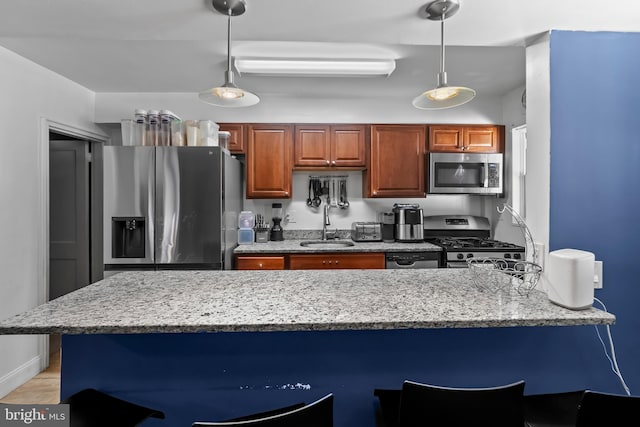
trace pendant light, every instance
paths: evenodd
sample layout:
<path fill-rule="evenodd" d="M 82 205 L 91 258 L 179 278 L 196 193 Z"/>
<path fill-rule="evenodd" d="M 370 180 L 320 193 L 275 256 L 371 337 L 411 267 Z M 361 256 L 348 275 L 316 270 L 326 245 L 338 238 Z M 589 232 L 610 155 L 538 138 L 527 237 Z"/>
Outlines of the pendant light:
<path fill-rule="evenodd" d="M 225 74 L 225 84 L 212 88 L 199 93 L 199 98 L 204 102 L 213 105 L 223 107 L 244 107 L 254 105 L 259 102 L 259 97 L 252 93 L 237 87 L 234 83 L 234 73 L 231 67 L 231 17 L 242 15 L 246 9 L 246 4 L 245 0 L 212 0 L 212 4 L 215 10 L 222 14 L 227 15 L 228 22 L 227 41 L 227 68 Z"/>
<path fill-rule="evenodd" d="M 460 5 L 458 0 L 436 0 L 426 5 L 426 9 L 422 9 L 420 15 L 425 18 L 431 20 L 439 20 L 441 25 L 440 66 L 440 71 L 437 76 L 437 88 L 426 91 L 413 99 L 413 106 L 419 109 L 444 109 L 458 106 L 466 103 L 472 100 L 476 94 L 474 90 L 466 87 L 458 86 L 449 86 L 447 83 L 447 75 L 445 69 L 444 25 L 444 21 L 455 14 L 459 9 Z"/>

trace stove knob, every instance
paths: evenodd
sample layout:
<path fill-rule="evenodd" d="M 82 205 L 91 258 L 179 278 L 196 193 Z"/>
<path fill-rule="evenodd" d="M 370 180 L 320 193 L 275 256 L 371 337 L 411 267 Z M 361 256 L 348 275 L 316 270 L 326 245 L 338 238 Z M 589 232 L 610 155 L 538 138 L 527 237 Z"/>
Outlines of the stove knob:
<path fill-rule="evenodd" d="M 465 256 L 461 253 L 459 253 L 458 255 L 457 253 L 457 258 L 459 259 L 463 259 L 464 257 Z"/>
<path fill-rule="evenodd" d="M 514 253 L 513 256 L 514 259 L 521 259 L 521 254 L 519 253 Z"/>
<path fill-rule="evenodd" d="M 472 252 L 471 254 L 470 252 L 468 255 L 467 253 L 467 258 L 472 258 L 473 256 Z"/>
<path fill-rule="evenodd" d="M 511 258 L 511 254 L 507 253 L 505 255 L 504 253 L 504 258 Z"/>

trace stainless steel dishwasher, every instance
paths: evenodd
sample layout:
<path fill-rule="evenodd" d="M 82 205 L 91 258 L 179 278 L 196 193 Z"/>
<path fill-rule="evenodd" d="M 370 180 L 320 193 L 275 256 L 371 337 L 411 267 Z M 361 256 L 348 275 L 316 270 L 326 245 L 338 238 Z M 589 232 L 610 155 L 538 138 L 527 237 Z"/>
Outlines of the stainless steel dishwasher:
<path fill-rule="evenodd" d="M 441 252 L 435 251 L 437 252 L 390 252 L 385 254 L 385 269 L 415 269 L 438 268 L 442 265 L 441 258 Z"/>

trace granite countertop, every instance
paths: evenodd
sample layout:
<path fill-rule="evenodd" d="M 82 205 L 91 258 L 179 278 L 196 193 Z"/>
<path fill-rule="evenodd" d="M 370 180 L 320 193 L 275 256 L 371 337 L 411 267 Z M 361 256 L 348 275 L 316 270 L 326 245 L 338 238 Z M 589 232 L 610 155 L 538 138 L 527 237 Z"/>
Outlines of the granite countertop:
<path fill-rule="evenodd" d="M 422 270 L 346 270 L 248 271 L 179 271 L 123 272 L 73 292 L 26 312 L 0 321 L 0 334 L 32 334 L 55 333 L 71 334 L 126 333 L 223 332 L 384 329 L 540 326 L 562 326 L 615 323 L 615 315 L 593 308 L 577 311 L 568 310 L 551 303 L 543 292 L 534 290 L 527 296 L 514 295 L 504 301 L 499 294 L 478 290 L 471 282 L 470 272 L 466 269 L 427 269 Z"/>
<path fill-rule="evenodd" d="M 353 246 L 337 247 L 304 247 L 299 244 L 304 241 L 317 241 L 321 240 L 322 230 L 297 230 L 284 230 L 284 241 L 270 241 L 263 243 L 256 243 L 245 245 L 239 245 L 234 250 L 234 254 L 260 254 L 293 253 L 360 252 L 411 252 L 420 251 L 425 252 L 442 251 L 442 247 L 426 242 L 395 242 L 389 243 L 381 242 L 354 242 L 351 238 L 351 230 L 330 230 L 336 232 L 337 241 L 347 241 L 353 243 Z M 336 240 L 329 240 L 329 242 L 335 242 Z"/>
<path fill-rule="evenodd" d="M 394 243 L 374 242 L 354 242 L 350 239 L 341 239 L 332 241 L 345 241 L 352 242 L 354 246 L 318 248 L 320 247 L 305 247 L 300 245 L 301 242 L 307 240 L 320 240 L 318 239 L 292 239 L 294 240 L 275 241 L 271 241 L 264 243 L 257 243 L 246 245 L 239 245 L 234 250 L 234 254 L 258 254 L 281 253 L 312 253 L 335 252 L 413 252 L 417 251 L 426 252 L 442 251 L 442 247 L 426 242 L 408 243 L 392 242 Z"/>

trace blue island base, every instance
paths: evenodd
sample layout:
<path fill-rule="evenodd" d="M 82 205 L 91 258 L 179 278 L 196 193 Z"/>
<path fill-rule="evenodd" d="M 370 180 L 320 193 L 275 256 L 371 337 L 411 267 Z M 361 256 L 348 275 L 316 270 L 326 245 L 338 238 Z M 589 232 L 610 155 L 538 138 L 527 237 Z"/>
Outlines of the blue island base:
<path fill-rule="evenodd" d="M 329 393 L 334 393 L 334 418 L 336 427 L 372 427 L 376 425 L 377 400 L 373 395 L 374 388 L 400 388 L 404 379 L 447 386 L 484 387 L 526 380 L 526 394 L 591 388 L 603 391 L 620 392 L 604 354 L 597 367 L 592 365 L 601 358 L 586 355 L 603 354 L 593 326 L 574 327 L 526 327 L 518 328 L 276 332 L 153 334 L 109 334 L 63 335 L 62 343 L 61 399 L 85 388 L 94 388 L 117 397 L 165 412 L 166 420 L 148 419 L 143 426 L 189 427 L 195 421 L 217 421 L 301 402 L 311 402 Z"/>

